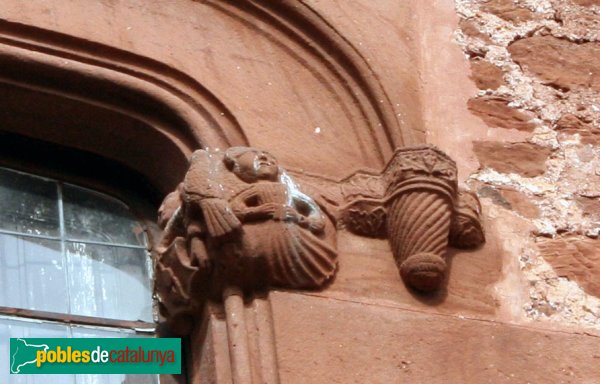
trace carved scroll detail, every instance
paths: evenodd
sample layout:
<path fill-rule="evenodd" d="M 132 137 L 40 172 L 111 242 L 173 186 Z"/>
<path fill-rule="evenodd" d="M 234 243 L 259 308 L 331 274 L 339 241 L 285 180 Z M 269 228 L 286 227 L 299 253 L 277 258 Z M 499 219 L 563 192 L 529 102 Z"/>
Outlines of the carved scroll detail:
<path fill-rule="evenodd" d="M 467 249 L 475 247 L 485 242 L 484 232 L 481 222 L 481 206 L 477 197 L 474 193 L 465 191 L 459 191 L 457 203 L 451 225 L 450 238 L 450 244 L 455 247 Z"/>

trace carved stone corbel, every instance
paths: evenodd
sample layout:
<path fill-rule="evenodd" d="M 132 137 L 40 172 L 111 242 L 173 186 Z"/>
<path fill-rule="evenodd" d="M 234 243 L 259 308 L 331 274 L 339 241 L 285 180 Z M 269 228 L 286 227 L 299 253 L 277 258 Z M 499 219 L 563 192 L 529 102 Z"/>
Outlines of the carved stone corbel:
<path fill-rule="evenodd" d="M 415 289 L 428 292 L 440 288 L 447 274 L 445 254 L 449 244 L 459 248 L 473 248 L 486 241 L 480 219 L 480 207 L 476 196 L 466 191 L 459 191 L 457 184 L 457 170 L 454 161 L 434 146 L 420 146 L 398 149 L 391 160 L 380 174 L 360 172 L 345 180 L 344 195 L 346 204 L 342 209 L 341 217 L 342 225 L 357 234 L 376 237 L 385 237 L 389 239 L 393 254 L 401 275 L 406 284 Z"/>
<path fill-rule="evenodd" d="M 319 289 L 332 278 L 337 266 L 337 255 L 335 243 L 335 227 L 316 201 L 305 194 L 269 153 L 248 147 L 232 147 L 225 151 L 200 150 L 193 153 L 189 169 L 178 189 L 166 197 L 159 211 L 159 225 L 164 229 L 157 255 L 155 285 L 161 311 L 174 331 L 181 334 L 189 332 L 205 300 L 226 301 L 229 296 L 223 292 L 249 292 L 274 287 L 298 289 Z"/>
<path fill-rule="evenodd" d="M 221 307 L 224 315 L 228 356 L 221 356 L 231 368 L 231 379 L 234 384 L 279 383 L 269 302 L 261 297 L 264 290 L 273 287 L 297 289 L 319 289 L 332 278 L 337 268 L 337 256 L 335 240 L 335 228 L 329 216 L 325 215 L 317 202 L 305 194 L 269 153 L 249 147 L 232 147 L 225 151 L 197 150 L 193 155 L 185 178 L 175 191 L 167 196 L 159 210 L 159 225 L 163 230 L 163 237 L 157 249 L 155 276 L 155 287 L 161 313 L 174 333 L 185 336 L 201 325 L 202 308 Z"/>

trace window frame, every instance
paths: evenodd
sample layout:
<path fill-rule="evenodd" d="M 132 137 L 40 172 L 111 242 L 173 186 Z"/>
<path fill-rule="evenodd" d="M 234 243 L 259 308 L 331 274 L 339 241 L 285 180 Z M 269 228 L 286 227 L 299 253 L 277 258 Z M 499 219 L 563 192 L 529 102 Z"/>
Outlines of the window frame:
<path fill-rule="evenodd" d="M 60 232 L 58 237 L 23 233 L 15 231 L 0 229 L 1 234 L 58 241 L 62 243 L 79 241 L 65 239 L 64 226 L 62 189 L 64 185 L 68 185 L 85 190 L 90 193 L 108 197 L 117 201 L 127 207 L 134 219 L 141 224 L 146 240 L 146 246 L 130 246 L 123 244 L 84 240 L 80 241 L 94 245 L 113 246 L 140 249 L 144 249 L 147 256 L 145 262 L 151 282 L 153 285 L 154 262 L 153 252 L 155 235 L 158 230 L 154 222 L 146 218 L 148 215 L 141 215 L 139 210 L 131 204 L 124 202 L 128 200 L 134 201 L 133 196 L 126 194 L 130 199 L 124 200 L 121 196 L 80 183 L 70 181 L 68 172 L 65 177 L 59 178 L 54 174 L 48 177 L 42 169 L 36 170 L 24 170 L 11 164 L 0 161 L 0 168 L 12 172 L 54 183 L 57 185 L 57 196 L 59 208 Z M 145 335 L 157 335 L 159 323 L 158 304 L 154 292 L 151 293 L 153 322 L 138 320 L 137 321 L 105 318 L 93 316 L 78 315 L 66 313 L 52 312 L 22 308 L 0 306 L 0 318 L 28 321 L 36 321 L 67 326 L 79 326 L 87 328 L 100 328 L 108 330 L 115 330 L 132 331 L 136 334 Z M 144 212 L 149 212 L 149 206 L 141 201 Z M 109 190 L 114 191 L 110 186 Z M 98 186 L 94 182 L 94 187 Z"/>

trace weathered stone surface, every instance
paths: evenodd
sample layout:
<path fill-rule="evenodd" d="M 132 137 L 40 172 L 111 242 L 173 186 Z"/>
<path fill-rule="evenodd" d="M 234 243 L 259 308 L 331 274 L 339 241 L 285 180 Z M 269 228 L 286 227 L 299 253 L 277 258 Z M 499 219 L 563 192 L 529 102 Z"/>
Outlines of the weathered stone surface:
<path fill-rule="evenodd" d="M 506 209 L 514 211 L 526 218 L 533 219 L 539 218 L 540 214 L 540 210 L 531 200 L 528 196 L 516 190 L 507 188 L 495 188 L 488 186 L 483 186 L 478 189 L 478 196 L 488 198 L 490 198 L 493 203 Z"/>
<path fill-rule="evenodd" d="M 492 63 L 482 60 L 473 60 L 471 63 L 471 77 L 479 89 L 496 89 L 504 83 L 502 70 Z"/>
<path fill-rule="evenodd" d="M 272 299 L 278 359 L 282 383 L 426 383 L 430 384 L 455 383 L 572 383 L 596 383 L 600 375 L 600 338 L 593 333 L 587 334 L 564 331 L 552 331 L 488 321 L 471 319 L 467 316 L 443 316 L 381 305 L 366 305 L 348 300 L 336 300 L 285 292 L 273 292 Z"/>
<path fill-rule="evenodd" d="M 590 144 L 594 146 L 600 146 L 600 130 L 595 128 L 590 124 L 583 121 L 574 115 L 570 114 L 564 114 L 556 123 L 555 128 L 560 131 L 561 134 L 573 135 L 578 133 L 582 144 Z"/>
<path fill-rule="evenodd" d="M 502 195 L 499 188 L 495 188 L 490 186 L 485 185 L 478 188 L 477 193 L 479 197 L 484 198 L 488 198 L 495 204 L 509 210 L 512 210 L 512 206 Z"/>
<path fill-rule="evenodd" d="M 550 154 L 551 150 L 534 144 L 526 143 L 508 143 L 484 141 L 475 141 L 473 144 L 474 151 L 482 167 L 487 167 L 492 168 L 499 172 L 508 173 L 516 173 L 526 177 L 532 177 L 540 175 L 544 173 L 546 169 L 545 162 Z"/>
<path fill-rule="evenodd" d="M 520 214 L 524 217 L 531 219 L 539 218 L 540 214 L 539 208 L 533 203 L 529 197 L 522 193 L 518 191 L 511 189 L 500 189 L 500 193 L 504 199 L 508 202 L 513 210 Z"/>
<path fill-rule="evenodd" d="M 600 298 L 600 240 L 596 239 L 582 238 L 565 238 L 542 241 L 538 246 L 545 260 L 550 263 L 558 275 L 575 281 L 588 293 Z"/>
<path fill-rule="evenodd" d="M 600 198 L 578 197 L 576 201 L 578 205 L 583 212 L 583 217 L 588 217 L 594 221 L 600 222 Z"/>
<path fill-rule="evenodd" d="M 531 121 L 532 117 L 528 114 L 508 106 L 508 101 L 502 97 L 486 96 L 473 98 L 468 101 L 468 107 L 471 112 L 482 119 L 488 126 L 509 129 L 515 129 L 523 131 L 533 131 L 535 124 Z"/>
<path fill-rule="evenodd" d="M 485 12 L 491 13 L 507 21 L 515 23 L 525 22 L 533 19 L 536 15 L 532 11 L 526 8 L 516 6 L 514 0 L 490 0 L 482 5 L 480 9 Z"/>
<path fill-rule="evenodd" d="M 600 0 L 572 0 L 572 2 L 578 5 L 583 6 L 591 6 L 593 5 L 600 6 Z"/>
<path fill-rule="evenodd" d="M 592 144 L 596 142 L 594 130 L 600 128 L 600 114 L 597 88 L 598 34 L 600 26 L 600 15 L 597 7 L 587 0 L 513 0 L 515 4 L 526 6 L 537 14 L 527 23 L 506 21 L 480 10 L 486 0 L 456 0 L 454 4 L 460 17 L 475 20 L 477 29 L 493 37 L 493 42 L 489 44 L 462 34 L 457 39 L 467 57 L 472 57 L 473 46 L 480 52 L 485 52 L 485 59 L 502 68 L 507 83 L 496 90 L 486 90 L 486 97 L 499 97 L 534 114 L 539 125 L 528 137 L 486 137 L 478 140 L 512 142 L 528 142 L 553 149 L 552 155 L 547 162 L 548 169 L 544 174 L 532 179 L 513 174 L 498 173 L 485 169 L 471 177 L 486 186 L 470 182 L 471 187 L 476 186 L 488 211 L 488 215 L 497 215 L 493 221 L 498 224 L 503 216 L 507 228 L 516 228 L 521 221 L 524 226 L 515 232 L 506 231 L 501 235 L 505 244 L 511 251 L 510 260 L 518 260 L 519 267 L 512 270 L 512 276 L 523 276 L 523 284 L 513 281 L 505 286 L 508 298 L 517 286 L 528 290 L 521 303 L 508 300 L 514 313 L 525 310 L 525 316 L 539 323 L 545 320 L 585 327 L 597 327 L 600 323 L 600 300 L 587 293 L 573 281 L 557 276 L 551 265 L 536 251 L 536 247 L 527 245 L 532 232 L 539 236 L 598 236 L 598 221 L 593 218 L 595 201 L 600 195 L 599 153 Z M 519 212 L 522 218 L 507 211 L 517 206 L 510 199 L 513 193 L 504 191 L 507 186 L 535 199 L 534 203 L 539 209 L 539 217 L 533 217 L 536 210 Z M 487 130 L 488 135 L 526 134 L 518 131 Z M 542 122 L 554 122 L 552 129 Z"/>
<path fill-rule="evenodd" d="M 582 1 L 579 7 L 573 5 L 566 1 L 556 7 L 553 17 L 560 24 L 560 31 L 552 34 L 559 37 L 567 36 L 572 41 L 598 41 L 598 31 L 600 28 L 600 15 L 589 1 L 586 2 Z"/>
<path fill-rule="evenodd" d="M 567 113 L 562 116 L 556 123 L 556 129 L 561 130 L 579 130 L 587 128 L 588 126 L 587 124 L 576 116 L 572 114 Z"/>
<path fill-rule="evenodd" d="M 514 61 L 539 78 L 548 85 L 567 91 L 573 88 L 590 88 L 595 91 L 600 91 L 600 50 L 600 42 L 576 43 L 548 35 L 546 36 L 535 36 L 519 40 L 507 47 Z"/>
<path fill-rule="evenodd" d="M 459 311 L 481 315 L 492 316 L 497 312 L 497 302 L 492 288 L 502 277 L 502 251 L 497 240 L 491 236 L 482 247 L 475 250 L 464 251 L 450 249 L 447 256 L 452 269 L 443 288 L 427 295 L 417 294 L 406 285 L 401 283 L 400 276 L 387 240 L 368 238 L 354 235 L 346 231 L 342 231 L 338 233 L 339 255 L 339 269 L 335 279 L 327 289 L 317 295 L 335 300 L 350 300 L 363 303 L 366 307 L 374 303 L 399 307 L 409 307 L 421 311 L 431 311 L 443 313 L 455 313 Z M 491 220 L 485 230 L 490 230 Z"/>
<path fill-rule="evenodd" d="M 493 43 L 489 36 L 479 31 L 474 21 L 470 19 L 462 19 L 459 23 L 459 27 L 463 33 L 471 37 L 480 39 L 484 42 L 489 43 Z"/>

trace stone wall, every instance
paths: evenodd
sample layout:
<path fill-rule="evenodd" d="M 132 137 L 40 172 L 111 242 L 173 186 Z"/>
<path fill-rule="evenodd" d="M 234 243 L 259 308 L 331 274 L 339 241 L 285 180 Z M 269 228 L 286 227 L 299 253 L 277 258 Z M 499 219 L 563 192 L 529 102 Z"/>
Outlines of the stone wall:
<path fill-rule="evenodd" d="M 263 315 L 251 306 L 237 308 L 265 321 L 272 332 L 265 343 L 275 356 L 268 367 L 279 374 L 282 383 L 510 382 L 531 383 L 553 382 L 592 383 L 600 381 L 600 243 L 600 63 L 600 5 L 597 0 L 439 0 L 265 1 L 179 0 L 160 3 L 134 0 L 80 2 L 74 1 L 6 0 L 1 10 L 0 94 L 6 102 L 0 125 L 3 130 L 69 146 L 121 162 L 144 175 L 164 194 L 176 187 L 186 170 L 186 160 L 196 148 L 224 149 L 229 146 L 250 145 L 271 151 L 300 183 L 311 184 L 329 204 L 337 202 L 324 192 L 339 191 L 341 183 L 358 168 L 380 171 L 397 147 L 427 143 L 436 145 L 456 161 L 459 186 L 477 192 L 482 202 L 487 243 L 475 250 L 449 249 L 450 274 L 442 289 L 428 296 L 407 288 L 400 277 L 388 240 L 355 235 L 340 225 L 337 234 L 338 268 L 336 277 L 323 291 L 273 290 Z M 222 311 L 208 308 L 204 324 L 198 324 L 187 347 L 189 382 L 231 382 L 227 329 Z"/>
<path fill-rule="evenodd" d="M 473 142 L 474 152 L 481 166 L 479 170 L 471 174 L 468 184 L 489 204 L 490 218 L 501 226 L 520 221 L 525 231 L 517 235 L 521 244 L 514 249 L 528 292 L 521 305 L 521 316 L 535 320 L 548 320 L 600 328 L 600 242 L 598 238 L 600 227 L 600 70 L 600 2 L 596 0 L 500 0 L 480 1 L 456 0 L 456 9 L 461 19 L 455 37 L 471 65 L 471 77 L 479 90 L 468 101 L 468 109 L 494 131 L 505 132 L 505 140 L 478 139 Z"/>

